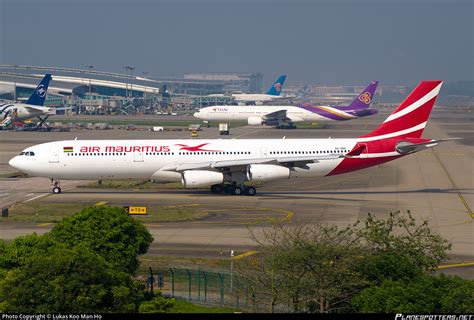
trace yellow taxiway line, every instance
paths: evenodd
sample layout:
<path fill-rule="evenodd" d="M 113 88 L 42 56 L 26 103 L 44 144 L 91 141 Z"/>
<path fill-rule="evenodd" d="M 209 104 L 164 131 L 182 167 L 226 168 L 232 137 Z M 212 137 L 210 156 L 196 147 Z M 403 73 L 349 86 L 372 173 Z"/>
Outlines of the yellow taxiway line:
<path fill-rule="evenodd" d="M 446 175 L 450 181 L 453 187 L 457 193 L 462 203 L 466 209 L 471 218 L 474 218 L 474 214 L 472 210 L 467 202 L 459 190 L 454 181 L 447 170 L 443 163 L 436 152 L 432 148 L 432 151 L 442 168 Z"/>
<path fill-rule="evenodd" d="M 474 261 L 470 261 L 472 262 L 467 262 L 454 264 L 442 265 L 438 266 L 438 269 L 444 269 L 448 268 L 459 267 L 474 266 Z"/>

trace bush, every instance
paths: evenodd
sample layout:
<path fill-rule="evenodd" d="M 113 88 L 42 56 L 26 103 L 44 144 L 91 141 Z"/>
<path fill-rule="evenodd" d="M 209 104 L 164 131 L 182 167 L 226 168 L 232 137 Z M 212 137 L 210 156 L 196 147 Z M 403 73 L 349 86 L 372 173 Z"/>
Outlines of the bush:
<path fill-rule="evenodd" d="M 54 227 L 50 234 L 53 239 L 71 248 L 80 244 L 88 246 L 95 252 L 100 255 L 107 261 L 116 267 L 131 273 L 135 272 L 138 266 L 138 261 L 137 256 L 146 252 L 153 239 L 151 235 L 143 225 L 128 215 L 123 208 L 102 206 L 86 208 L 73 216 L 64 220 Z"/>

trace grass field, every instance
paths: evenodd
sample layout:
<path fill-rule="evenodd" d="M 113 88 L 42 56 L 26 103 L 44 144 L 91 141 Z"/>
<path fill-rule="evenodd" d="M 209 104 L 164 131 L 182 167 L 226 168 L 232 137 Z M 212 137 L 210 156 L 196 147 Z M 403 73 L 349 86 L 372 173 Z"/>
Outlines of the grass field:
<path fill-rule="evenodd" d="M 181 189 L 182 187 L 181 183 L 177 182 L 171 183 L 165 183 L 163 184 L 155 183 L 145 180 L 103 180 L 101 184 L 97 181 L 91 182 L 77 187 L 82 188 L 87 188 L 110 189 Z"/>
<path fill-rule="evenodd" d="M 228 252 L 224 252 L 222 258 L 198 258 L 190 257 L 168 256 L 154 256 L 144 255 L 139 258 L 140 262 L 138 273 L 141 274 L 147 274 L 150 267 L 154 270 L 166 270 L 170 268 L 191 269 L 195 270 L 200 269 L 217 272 L 230 270 L 230 261 Z"/>
<path fill-rule="evenodd" d="M 25 203 L 16 204 L 10 207 L 9 212 L 9 217 L 3 220 L 11 221 L 26 222 L 57 223 L 63 219 L 70 216 L 79 211 L 94 204 L 81 202 L 69 203 L 50 203 L 38 200 Z M 202 219 L 208 215 L 208 213 L 197 208 L 190 207 L 170 206 L 151 206 L 147 208 L 148 216 L 137 216 L 136 219 L 142 222 L 164 222 L 187 221 Z"/>

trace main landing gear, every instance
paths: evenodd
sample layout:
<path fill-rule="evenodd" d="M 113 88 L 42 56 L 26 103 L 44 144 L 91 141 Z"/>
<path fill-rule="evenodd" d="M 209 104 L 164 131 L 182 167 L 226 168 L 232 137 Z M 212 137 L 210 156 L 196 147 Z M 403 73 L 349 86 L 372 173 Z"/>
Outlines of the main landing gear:
<path fill-rule="evenodd" d="M 60 182 L 58 179 L 51 178 L 51 183 L 53 186 L 52 190 L 53 194 L 59 194 L 61 193 Z"/>
<path fill-rule="evenodd" d="M 212 185 L 210 189 L 212 193 L 217 193 L 215 194 L 223 193 L 227 193 L 233 195 L 239 195 L 246 194 L 244 195 L 254 196 L 256 193 L 256 188 L 251 186 L 249 187 L 243 185 L 221 184 L 215 184 L 217 185 Z"/>

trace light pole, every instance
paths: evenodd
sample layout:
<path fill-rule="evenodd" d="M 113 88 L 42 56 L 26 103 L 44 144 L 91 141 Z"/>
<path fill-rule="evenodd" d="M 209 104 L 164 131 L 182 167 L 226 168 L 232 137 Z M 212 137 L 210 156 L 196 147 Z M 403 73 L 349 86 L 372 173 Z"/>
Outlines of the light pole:
<path fill-rule="evenodd" d="M 144 98 L 144 102 L 146 103 L 147 86 L 147 80 L 146 80 L 145 81 L 145 85 Z M 147 77 L 149 73 L 150 72 L 143 72 L 143 74 L 145 78 L 145 79 L 147 79 Z"/>
<path fill-rule="evenodd" d="M 84 66 L 87 67 L 89 70 L 89 98 L 91 98 L 91 72 L 94 67 L 93 65 L 87 65 L 89 66 Z"/>
<path fill-rule="evenodd" d="M 14 66 L 13 64 L 15 76 L 14 77 L 14 85 L 13 96 L 13 100 L 16 101 L 16 96 L 17 98 L 16 91 L 16 78 L 17 74 L 16 73 L 16 68 L 19 66 L 15 64 Z"/>
<path fill-rule="evenodd" d="M 233 290 L 233 266 L 234 254 L 234 250 L 231 250 L 230 254 L 231 264 L 231 268 L 230 273 L 231 271 L 230 287 L 231 293 Z"/>
<path fill-rule="evenodd" d="M 132 82 L 133 70 L 135 70 L 135 67 L 129 66 L 125 66 L 124 68 L 128 71 L 130 71 L 130 97 L 133 97 L 133 86 Z"/>

